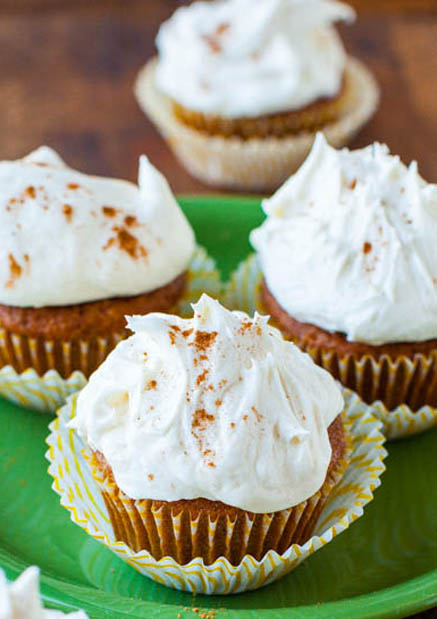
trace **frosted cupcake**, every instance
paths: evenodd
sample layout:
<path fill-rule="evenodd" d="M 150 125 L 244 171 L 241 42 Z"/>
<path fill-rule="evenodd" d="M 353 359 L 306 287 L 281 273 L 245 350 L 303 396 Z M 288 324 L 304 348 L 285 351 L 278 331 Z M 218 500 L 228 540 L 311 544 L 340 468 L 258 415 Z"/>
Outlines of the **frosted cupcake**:
<path fill-rule="evenodd" d="M 404 402 L 415 410 L 425 404 L 435 406 L 437 402 L 437 254 L 435 242 L 437 231 L 437 185 L 426 183 L 419 175 L 416 162 L 407 167 L 383 145 L 376 143 L 361 150 L 334 150 L 319 133 L 310 155 L 298 172 L 270 199 L 262 204 L 268 219 L 250 235 L 264 278 L 262 293 L 263 305 L 286 334 L 318 362 L 368 402 L 380 399 L 391 410 Z"/>
<path fill-rule="evenodd" d="M 125 181 L 85 175 L 68 167 L 53 150 L 43 147 L 21 160 L 0 162 L 0 190 L 3 197 L 0 212 L 0 366 L 12 366 L 18 373 L 32 367 L 40 376 L 52 368 L 65 378 L 78 369 L 88 376 L 120 339 L 127 336 L 124 314 L 173 310 L 186 286 L 186 270 L 194 249 L 193 232 L 176 202 L 165 180 L 143 155 L 140 160 L 138 186 Z"/>
<path fill-rule="evenodd" d="M 263 146 L 271 150 L 273 142 L 278 148 L 285 147 L 284 139 L 334 125 L 356 107 L 357 85 L 364 72 L 369 85 L 367 89 L 359 88 L 362 100 L 370 90 L 375 95 L 374 84 L 364 69 L 348 57 L 333 23 L 353 20 L 354 12 L 348 5 L 331 0 L 258 0 L 255 4 L 250 0 L 218 0 L 211 2 L 195 2 L 187 7 L 181 7 L 161 26 L 157 39 L 158 57 L 139 78 L 136 90 L 139 101 L 168 137 L 177 138 L 173 146 L 182 159 L 194 173 L 211 182 L 220 179 L 219 172 L 206 162 L 195 162 L 195 147 L 200 141 L 192 143 L 193 153 L 189 151 L 183 132 L 173 135 L 171 119 L 183 128 L 192 130 L 194 136 L 223 138 L 223 149 L 228 145 L 231 153 L 236 144 L 240 144 L 242 158 L 236 171 L 243 173 L 242 185 L 250 176 L 246 168 L 244 143 L 250 141 L 252 152 L 256 145 L 261 158 Z M 162 105 L 155 111 L 152 86 L 171 109 L 168 123 L 164 122 Z M 271 185 L 266 168 L 264 181 L 253 169 L 251 176 L 254 187 L 262 182 Z M 217 156 L 220 141 L 209 142 L 210 150 Z M 233 184 L 226 176 L 224 160 L 221 167 L 224 183 Z M 300 150 L 298 140 L 294 149 Z"/>
<path fill-rule="evenodd" d="M 325 501 L 342 476 L 346 466 L 345 433 L 340 415 L 345 403 L 332 377 L 267 324 L 267 318 L 257 315 L 252 319 L 240 312 L 230 312 L 205 295 L 194 307 L 194 317 L 189 320 L 162 314 L 129 318 L 129 327 L 135 334 L 117 346 L 79 394 L 75 418 L 70 422 L 93 452 L 92 465 L 109 513 L 115 536 L 135 551 L 146 550 L 156 559 L 169 555 L 182 566 L 199 556 L 207 566 L 222 556 L 237 566 L 247 553 L 260 560 L 271 548 L 282 554 L 291 544 L 309 540 Z"/>
<path fill-rule="evenodd" d="M 44 609 L 39 594 L 39 569 L 36 567 L 28 567 L 19 577 L 15 582 L 8 584 L 4 572 L 0 569 L 0 613 L 1 619 L 60 619 L 64 617 L 71 619 L 89 619 L 85 612 L 79 611 L 66 614 L 60 611 Z"/>

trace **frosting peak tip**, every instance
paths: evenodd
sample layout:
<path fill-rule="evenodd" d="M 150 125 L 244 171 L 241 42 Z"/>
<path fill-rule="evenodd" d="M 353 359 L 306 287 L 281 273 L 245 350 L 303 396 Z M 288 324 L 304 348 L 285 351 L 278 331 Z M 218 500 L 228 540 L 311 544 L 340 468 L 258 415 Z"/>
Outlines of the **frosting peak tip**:
<path fill-rule="evenodd" d="M 55 150 L 48 146 L 43 145 L 32 151 L 26 156 L 23 159 L 24 162 L 29 163 L 41 164 L 56 168 L 66 168 L 67 166 L 65 162 Z"/>

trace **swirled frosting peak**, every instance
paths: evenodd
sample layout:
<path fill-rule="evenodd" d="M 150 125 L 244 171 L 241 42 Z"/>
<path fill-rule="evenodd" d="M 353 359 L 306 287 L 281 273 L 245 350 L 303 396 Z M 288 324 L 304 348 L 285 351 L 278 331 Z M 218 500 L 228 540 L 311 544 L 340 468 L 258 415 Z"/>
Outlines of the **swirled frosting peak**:
<path fill-rule="evenodd" d="M 268 287 L 285 311 L 301 322 L 311 323 L 326 330 L 344 333 L 349 340 L 365 342 L 375 345 L 391 342 L 422 341 L 437 338 L 437 185 L 427 183 L 420 177 L 415 161 L 407 168 L 397 156 L 391 155 L 387 146 L 376 143 L 361 150 L 336 150 L 328 145 L 323 135 L 318 134 L 312 151 L 300 169 L 263 205 L 267 218 L 263 225 L 251 233 L 251 241 L 257 252 Z"/>
<path fill-rule="evenodd" d="M 68 167 L 54 151 L 47 147 L 42 147 L 21 160 L 0 162 L 0 303 L 12 306 L 33 307 L 68 305 L 106 298 L 141 294 L 168 284 L 185 270 L 194 248 L 193 232 L 176 202 L 164 177 L 153 167 L 145 156 L 140 157 L 138 185 L 120 180 L 86 175 Z"/>
<path fill-rule="evenodd" d="M 163 314 L 130 317 L 129 325 L 134 335 L 119 345 L 92 376 L 78 398 L 76 415 L 71 423 L 92 449 L 101 451 L 112 468 L 117 484 L 129 497 L 171 501 L 201 497 L 255 512 L 267 513 L 290 507 L 308 498 L 320 488 L 325 478 L 331 454 L 327 428 L 343 408 L 343 398 L 333 379 L 267 323 L 267 318 L 256 314 L 253 319 L 240 312 L 231 312 L 204 294 L 195 306 L 192 320 Z"/>
<path fill-rule="evenodd" d="M 354 16 L 353 10 L 345 4 L 332 0 L 217 0 L 213 2 L 195 2 L 189 6 L 179 8 L 168 21 L 162 25 L 157 38 L 159 57 L 156 78 L 159 89 L 187 108 L 205 113 L 225 117 L 252 117 L 302 108 L 320 98 L 337 96 L 341 88 L 346 59 L 345 51 L 333 24 L 340 20 L 351 20 Z"/>
<path fill-rule="evenodd" d="M 61 611 L 44 609 L 41 602 L 39 592 L 39 569 L 33 566 L 25 570 L 14 583 L 8 584 L 4 572 L 0 569 L 0 619 L 60 619 L 64 617 L 71 619 L 88 619 L 86 614 L 82 611 L 65 614 Z"/>

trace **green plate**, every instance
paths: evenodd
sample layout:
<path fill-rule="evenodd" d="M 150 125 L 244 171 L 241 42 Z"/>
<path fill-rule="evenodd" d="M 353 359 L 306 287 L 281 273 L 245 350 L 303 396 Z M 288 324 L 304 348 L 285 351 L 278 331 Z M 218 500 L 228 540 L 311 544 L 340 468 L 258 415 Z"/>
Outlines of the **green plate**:
<path fill-rule="evenodd" d="M 192 609 L 210 609 L 216 619 L 348 618 L 404 617 L 437 604 L 437 486 L 435 482 L 435 455 L 437 451 L 437 430 L 388 446 L 387 470 L 373 502 L 366 507 L 365 515 L 348 530 L 312 556 L 287 577 L 261 590 L 229 597 L 194 596 L 168 589 L 141 576 L 71 522 L 67 511 L 60 506 L 58 496 L 52 491 L 45 458 L 48 416 L 30 412 L 0 401 L 0 561 L 10 579 L 15 578 L 28 564 L 38 564 L 42 570 L 42 591 L 47 605 L 64 610 L 83 607 L 93 619 L 118 619 L 126 616 L 151 619 L 195 619 L 200 615 Z M 215 198 L 198 197 L 181 199 L 181 203 L 196 231 L 198 240 L 216 259 L 225 278 L 250 249 L 246 238 L 249 230 L 263 220 L 258 200 L 247 198 Z"/>

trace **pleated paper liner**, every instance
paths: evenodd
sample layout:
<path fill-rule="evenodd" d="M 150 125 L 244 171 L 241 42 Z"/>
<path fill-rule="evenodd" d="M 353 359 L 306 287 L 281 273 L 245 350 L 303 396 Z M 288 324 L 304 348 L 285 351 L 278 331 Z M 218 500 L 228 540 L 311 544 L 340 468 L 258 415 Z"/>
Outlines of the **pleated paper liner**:
<path fill-rule="evenodd" d="M 176 508 L 158 501 L 146 500 L 133 500 L 120 491 L 107 467 L 102 468 L 94 453 L 89 460 L 93 476 L 103 496 L 117 541 L 123 541 L 134 551 L 146 550 L 157 560 L 169 555 L 183 566 L 199 556 L 207 566 L 220 557 L 225 557 L 233 565 L 238 565 L 247 553 L 259 561 L 268 550 L 284 551 L 293 543 L 302 544 L 310 537 L 316 522 L 329 496 L 345 472 L 349 461 L 351 440 L 345 427 L 347 446 L 343 455 L 328 476 L 319 491 L 297 506 L 271 514 L 253 514 L 223 506 L 220 513 L 209 510 L 209 505 L 192 507 L 192 502 Z"/>
<path fill-rule="evenodd" d="M 249 138 L 212 136 L 193 129 L 177 118 L 170 99 L 157 90 L 155 82 L 156 59 L 152 59 L 139 73 L 135 87 L 135 92 L 139 105 L 157 126 L 159 130 L 181 162 L 193 176 L 208 184 L 243 190 L 266 192 L 276 189 L 297 169 L 310 151 L 314 137 L 314 131 L 305 131 L 285 137 Z M 334 147 L 345 146 L 374 114 L 379 103 L 379 89 L 372 75 L 364 65 L 356 59 L 349 57 L 346 69 L 346 79 L 350 87 L 344 106 L 337 120 L 323 126 L 324 135 Z"/>
<path fill-rule="evenodd" d="M 331 352 L 308 347 L 299 342 L 298 345 L 312 357 L 314 361 L 329 371 L 346 386 L 355 390 L 361 396 L 365 395 L 367 401 L 375 400 L 373 404 L 375 413 L 383 423 L 385 436 L 391 440 L 405 437 L 425 431 L 437 425 L 437 408 L 427 405 L 413 405 L 422 399 L 425 394 L 437 387 L 437 352 L 431 356 L 417 355 L 414 360 L 404 357 L 394 360 L 384 355 L 378 360 L 365 356 L 357 361 L 350 357 L 340 358 Z M 231 309 L 240 309 L 250 314 L 256 311 L 263 314 L 267 313 L 261 299 L 261 288 L 263 276 L 255 255 L 251 256 L 241 264 L 231 277 L 224 296 L 226 305 Z M 397 402 L 408 393 L 411 405 L 401 404 L 390 407 L 390 402 Z M 385 403 L 375 399 L 382 394 Z"/>
<path fill-rule="evenodd" d="M 98 366 L 115 346 L 120 341 L 129 335 L 127 331 L 109 334 L 106 338 L 101 337 L 88 341 L 63 342 L 38 340 L 7 333 L 0 329 L 0 350 L 6 346 L 8 355 L 13 354 L 15 358 L 32 366 L 19 373 L 9 365 L 0 369 L 0 396 L 16 404 L 42 412 L 53 413 L 65 403 L 67 397 L 85 385 L 89 368 Z M 176 313 L 186 318 L 192 315 L 191 303 L 196 302 L 203 292 L 207 292 L 211 297 L 220 298 L 222 290 L 219 274 L 212 259 L 203 248 L 197 247 L 188 269 L 186 287 L 175 309 Z M 60 360 L 68 378 L 64 378 L 54 369 L 49 370 L 41 376 L 34 368 L 38 368 L 42 358 L 44 358 L 44 367 L 49 367 Z"/>
<path fill-rule="evenodd" d="M 117 540 L 99 484 L 94 478 L 88 462 L 91 453 L 75 432 L 66 427 L 69 420 L 74 416 L 76 396 L 71 397 L 50 426 L 50 434 L 47 440 L 49 449 L 46 455 L 50 463 L 49 472 L 54 480 L 52 487 L 60 495 L 61 504 L 70 511 L 71 519 L 93 537 L 105 545 L 140 573 L 164 585 L 186 591 L 208 594 L 224 594 L 237 593 L 258 588 L 268 584 L 287 574 L 313 553 L 327 544 L 363 514 L 363 507 L 373 499 L 373 492 L 380 484 L 380 477 L 385 468 L 383 460 L 386 455 L 380 421 L 374 417 L 372 409 L 361 401 L 356 394 L 348 390 L 343 390 L 345 401 L 344 422 L 348 433 L 351 438 L 349 464 L 343 476 L 330 494 L 319 516 L 314 509 L 317 520 L 312 537 L 302 544 L 293 544 L 280 554 L 270 549 L 260 561 L 250 555 L 245 555 L 238 565 L 233 565 L 222 556 L 207 566 L 201 558 L 195 558 L 184 566 L 167 556 L 157 560 L 147 551 L 136 552 L 123 542 Z M 156 526 L 159 526 L 159 515 L 154 515 Z M 207 534 L 215 536 L 212 528 Z"/>

